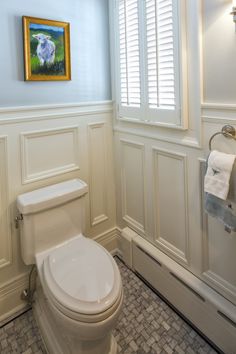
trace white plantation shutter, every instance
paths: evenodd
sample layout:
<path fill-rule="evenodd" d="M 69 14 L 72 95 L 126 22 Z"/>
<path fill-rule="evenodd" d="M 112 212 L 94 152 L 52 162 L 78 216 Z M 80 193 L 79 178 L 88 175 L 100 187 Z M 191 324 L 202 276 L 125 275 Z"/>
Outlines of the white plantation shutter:
<path fill-rule="evenodd" d="M 119 46 L 120 80 L 120 104 L 124 107 L 136 108 L 140 107 L 141 103 L 140 80 L 140 65 L 139 42 L 139 27 L 138 4 L 138 0 L 119 0 Z"/>
<path fill-rule="evenodd" d="M 178 9 L 179 0 L 118 0 L 119 54 L 118 52 L 119 60 L 120 100 L 119 104 L 120 108 L 119 116 L 127 118 L 136 118 L 145 121 L 153 121 L 162 123 L 180 125 L 180 82 L 179 49 L 180 44 L 179 33 L 179 16 Z M 124 110 L 125 107 L 130 109 Z"/>
<path fill-rule="evenodd" d="M 174 54 L 173 31 L 173 17 L 172 0 L 146 0 L 146 11 L 147 43 L 147 60 L 148 90 L 148 102 L 150 108 L 156 108 L 160 107 L 174 109 L 175 107 L 175 88 L 174 65 Z"/>

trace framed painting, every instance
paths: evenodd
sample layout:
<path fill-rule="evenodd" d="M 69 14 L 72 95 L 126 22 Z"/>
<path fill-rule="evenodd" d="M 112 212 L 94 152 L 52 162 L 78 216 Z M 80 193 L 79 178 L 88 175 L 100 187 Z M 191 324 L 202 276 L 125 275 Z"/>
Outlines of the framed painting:
<path fill-rule="evenodd" d="M 25 81 L 40 81 L 71 80 L 70 49 L 70 27 L 69 23 L 24 16 L 22 17 L 23 23 L 24 51 L 25 77 Z"/>

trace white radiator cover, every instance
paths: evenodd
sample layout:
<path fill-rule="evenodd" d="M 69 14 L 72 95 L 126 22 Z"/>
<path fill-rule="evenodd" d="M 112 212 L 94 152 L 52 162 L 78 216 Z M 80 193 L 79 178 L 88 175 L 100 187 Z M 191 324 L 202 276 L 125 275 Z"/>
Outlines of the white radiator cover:
<path fill-rule="evenodd" d="M 132 256 L 132 243 L 136 236 L 137 238 L 138 234 L 129 228 L 127 227 L 123 229 L 121 233 L 121 237 L 119 239 L 119 255 L 127 266 L 132 269 L 132 265 L 133 261 Z"/>
<path fill-rule="evenodd" d="M 201 280 L 163 253 L 150 243 L 128 228 L 126 228 L 122 231 L 120 239 L 121 251 L 123 257 L 123 261 L 131 268 L 145 279 L 153 287 L 162 295 L 195 326 L 219 348 L 226 354 L 236 353 L 236 307 L 230 302 L 211 288 Z"/>

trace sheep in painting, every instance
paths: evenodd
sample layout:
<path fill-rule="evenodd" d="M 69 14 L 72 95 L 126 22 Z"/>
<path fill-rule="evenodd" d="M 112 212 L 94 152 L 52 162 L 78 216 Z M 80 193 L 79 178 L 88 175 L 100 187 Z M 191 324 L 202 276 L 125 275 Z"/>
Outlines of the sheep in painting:
<path fill-rule="evenodd" d="M 42 66 L 45 64 L 46 64 L 50 65 L 54 63 L 55 57 L 55 53 L 56 47 L 54 43 L 50 40 L 51 36 L 40 33 L 33 35 L 34 38 L 38 40 L 37 53 L 38 58 L 40 62 L 41 67 Z"/>

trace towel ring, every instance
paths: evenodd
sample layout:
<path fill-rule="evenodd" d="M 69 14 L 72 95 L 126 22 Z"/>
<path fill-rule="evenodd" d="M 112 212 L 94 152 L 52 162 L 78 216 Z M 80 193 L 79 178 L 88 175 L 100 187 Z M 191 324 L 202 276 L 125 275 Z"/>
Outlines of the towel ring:
<path fill-rule="evenodd" d="M 211 146 L 213 138 L 218 135 L 223 135 L 224 137 L 236 140 L 236 131 L 234 127 L 230 125 L 226 125 L 224 126 L 223 126 L 221 131 L 216 133 L 212 135 L 209 141 L 209 148 L 210 152 L 212 150 L 212 146 Z"/>

